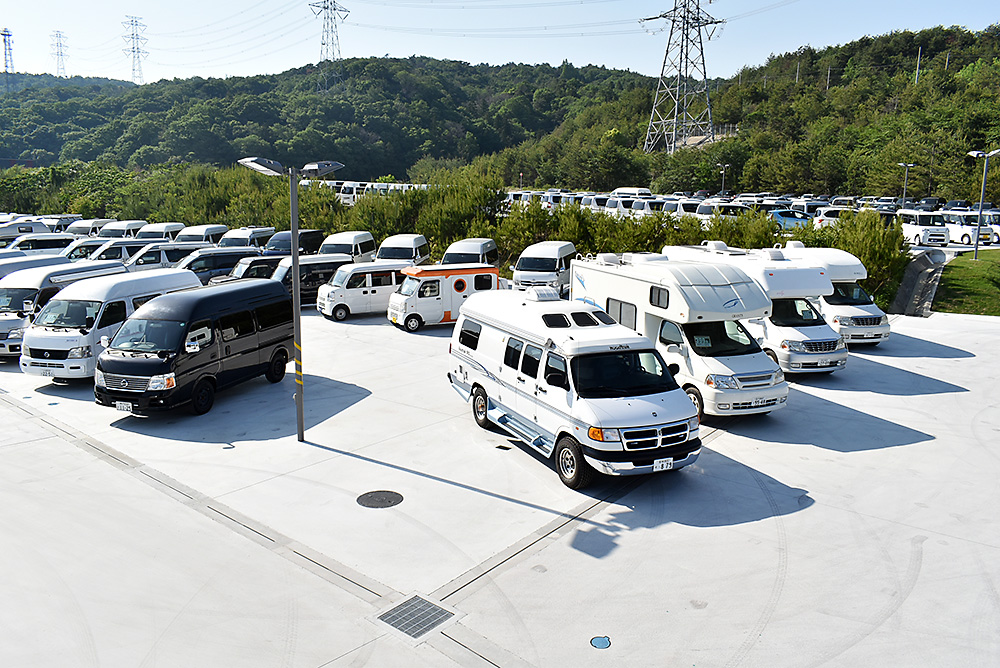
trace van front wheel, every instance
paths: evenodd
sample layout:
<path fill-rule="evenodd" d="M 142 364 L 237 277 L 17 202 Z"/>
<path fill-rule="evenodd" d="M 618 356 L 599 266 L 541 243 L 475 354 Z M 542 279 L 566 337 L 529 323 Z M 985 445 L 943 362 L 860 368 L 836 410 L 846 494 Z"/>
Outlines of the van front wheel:
<path fill-rule="evenodd" d="M 563 483 L 571 489 L 581 489 L 587 486 L 592 482 L 595 472 L 593 468 L 585 461 L 580 447 L 577 441 L 571 437 L 565 436 L 557 442 L 555 452 L 555 460 L 557 472 Z"/>
<path fill-rule="evenodd" d="M 285 375 L 288 359 L 286 353 L 279 350 L 274 353 L 265 373 L 265 378 L 272 383 L 277 383 L 281 381 Z"/>
<path fill-rule="evenodd" d="M 191 406 L 192 412 L 196 415 L 202 415 L 210 411 L 214 403 L 215 388 L 211 381 L 204 379 L 197 383 L 192 393 Z"/>
<path fill-rule="evenodd" d="M 409 332 L 415 332 L 419 330 L 422 325 L 422 321 L 419 317 L 415 315 L 411 315 L 405 319 L 404 323 L 405 329 Z"/>
<path fill-rule="evenodd" d="M 339 305 L 334 308 L 332 313 L 334 320 L 339 321 L 343 321 L 348 317 L 349 313 L 348 308 L 344 305 Z"/>
<path fill-rule="evenodd" d="M 480 386 L 474 389 L 472 396 L 472 405 L 474 418 L 477 424 L 482 428 L 488 428 L 490 421 L 488 414 L 488 398 L 486 392 Z"/>

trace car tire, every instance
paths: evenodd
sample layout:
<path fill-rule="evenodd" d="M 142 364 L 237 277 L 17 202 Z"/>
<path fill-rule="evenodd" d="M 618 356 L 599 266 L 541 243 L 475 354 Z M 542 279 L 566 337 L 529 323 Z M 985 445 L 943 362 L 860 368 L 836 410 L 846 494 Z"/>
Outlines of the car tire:
<path fill-rule="evenodd" d="M 415 332 L 419 330 L 423 324 L 421 320 L 418 316 L 414 315 L 410 315 L 405 319 L 404 324 L 406 331 L 411 332 Z"/>
<path fill-rule="evenodd" d="M 777 356 L 773 351 L 769 350 L 764 350 L 765 354 L 780 368 L 780 364 L 778 360 Z"/>
<path fill-rule="evenodd" d="M 920 236 L 918 235 L 914 237 L 913 244 L 914 246 L 918 246 L 921 245 L 920 242 Z"/>
<path fill-rule="evenodd" d="M 215 386 L 209 379 L 203 379 L 196 384 L 193 390 L 191 400 L 191 411 L 196 415 L 203 415 L 210 411 L 214 403 Z"/>
<path fill-rule="evenodd" d="M 286 372 L 286 368 L 288 360 L 287 355 L 284 351 L 279 350 L 274 353 L 271 359 L 264 377 L 271 383 L 277 383 L 282 380 Z"/>
<path fill-rule="evenodd" d="M 965 245 L 971 245 L 971 237 L 968 235 L 963 235 L 961 238 L 961 243 Z"/>
<path fill-rule="evenodd" d="M 553 454 L 554 456 L 556 469 L 561 481 L 568 487 L 572 489 L 581 489 L 589 485 L 593 480 L 595 471 L 584 459 L 580 446 L 576 440 L 566 435 L 558 441 Z"/>
<path fill-rule="evenodd" d="M 685 391 L 692 403 L 696 409 L 699 420 L 703 419 L 704 415 L 704 401 L 702 396 L 698 389 L 694 387 L 686 387 Z"/>
<path fill-rule="evenodd" d="M 332 314 L 333 319 L 337 321 L 344 321 L 348 316 L 350 312 L 346 305 L 338 305 L 333 309 Z"/>
<path fill-rule="evenodd" d="M 489 401 L 486 392 L 481 387 L 477 387 L 473 390 L 472 397 L 472 409 L 474 418 L 477 424 L 482 428 L 488 428 L 491 422 L 488 416 L 488 412 Z"/>

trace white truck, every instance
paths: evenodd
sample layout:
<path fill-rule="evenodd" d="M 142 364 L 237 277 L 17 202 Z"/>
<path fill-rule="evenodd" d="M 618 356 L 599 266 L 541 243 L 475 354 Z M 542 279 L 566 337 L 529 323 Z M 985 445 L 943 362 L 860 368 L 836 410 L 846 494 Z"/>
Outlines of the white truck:
<path fill-rule="evenodd" d="M 784 257 L 807 266 L 824 268 L 833 285 L 834 291 L 813 301 L 813 305 L 818 309 L 826 321 L 848 344 L 855 343 L 877 344 L 890 338 L 890 327 L 888 317 L 857 282 L 867 278 L 867 269 L 857 257 L 846 251 L 834 248 L 806 248 L 802 242 L 791 240 L 781 250 Z"/>
<path fill-rule="evenodd" d="M 678 367 L 674 375 L 700 414 L 724 416 L 766 413 L 784 407 L 787 401 L 788 387 L 781 370 L 739 321 L 744 319 L 765 317 L 771 314 L 771 301 L 759 286 L 739 269 L 728 265 L 673 261 L 668 256 L 653 254 L 602 254 L 572 261 L 571 299 L 596 305 L 604 309 L 617 321 L 652 339 L 666 361 Z"/>
<path fill-rule="evenodd" d="M 848 352 L 844 338 L 832 329 L 811 302 L 834 292 L 833 286 L 824 269 L 808 266 L 786 259 L 779 249 L 746 250 L 729 247 L 722 241 L 707 241 L 696 247 L 665 246 L 662 252 L 669 257 L 701 262 L 729 264 L 742 270 L 760 286 L 773 303 L 770 316 L 747 319 L 744 323 L 768 356 L 778 363 L 784 373 L 828 373 L 846 367 Z"/>
<path fill-rule="evenodd" d="M 592 481 L 595 471 L 611 475 L 627 475 L 676 470 L 693 463 L 700 453 L 699 420 L 652 341 L 617 323 L 595 305 L 562 300 L 554 288 L 536 287 L 523 291 L 491 291 L 474 295 L 465 302 L 451 340 L 449 381 L 464 400 L 471 401 L 474 420 L 484 429 L 492 422 L 544 456 L 552 458 L 561 481 L 572 489 L 583 488 Z"/>

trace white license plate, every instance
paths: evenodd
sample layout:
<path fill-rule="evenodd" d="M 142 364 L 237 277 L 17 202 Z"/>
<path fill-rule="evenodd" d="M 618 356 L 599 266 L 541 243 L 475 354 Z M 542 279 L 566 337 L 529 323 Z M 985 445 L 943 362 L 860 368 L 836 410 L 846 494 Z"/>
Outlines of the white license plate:
<path fill-rule="evenodd" d="M 766 403 L 766 399 L 762 398 L 756 398 L 751 402 L 751 406 L 753 407 L 757 407 L 764 406 Z"/>
<path fill-rule="evenodd" d="M 819 362 L 819 366 L 823 367 L 830 366 L 830 360 L 828 359 L 821 359 Z"/>
<path fill-rule="evenodd" d="M 131 412 L 133 411 L 133 406 L 132 402 L 115 401 L 115 405 L 116 409 L 120 411 Z"/>
<path fill-rule="evenodd" d="M 873 332 L 865 332 L 863 336 L 866 338 L 875 338 L 879 335 Z"/>
<path fill-rule="evenodd" d="M 674 461 L 673 458 L 665 458 L 661 459 L 654 460 L 653 465 L 653 471 L 662 471 L 669 470 L 673 469 L 673 465 Z"/>
<path fill-rule="evenodd" d="M 44 377 L 53 377 L 54 375 L 54 370 L 47 368 L 45 368 L 41 370 L 41 375 Z"/>

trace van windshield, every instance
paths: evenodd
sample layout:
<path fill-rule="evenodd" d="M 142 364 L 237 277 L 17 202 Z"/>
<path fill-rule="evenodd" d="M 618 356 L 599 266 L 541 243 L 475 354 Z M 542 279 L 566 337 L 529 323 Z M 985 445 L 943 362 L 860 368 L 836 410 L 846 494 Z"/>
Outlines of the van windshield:
<path fill-rule="evenodd" d="M 218 246 L 221 247 L 235 247 L 248 246 L 250 245 L 250 241 L 248 237 L 224 237 L 219 241 Z"/>
<path fill-rule="evenodd" d="M 834 291 L 831 295 L 824 296 L 823 298 L 829 305 L 851 305 L 860 306 L 873 304 L 871 297 L 855 282 L 850 283 L 833 283 Z"/>
<path fill-rule="evenodd" d="M 442 259 L 442 264 L 476 263 L 480 262 L 480 255 L 476 253 L 461 253 L 453 252 L 451 253 L 446 253 Z"/>
<path fill-rule="evenodd" d="M 825 321 L 806 299 L 801 298 L 773 299 L 773 310 L 770 319 L 773 324 L 780 327 L 804 327 L 826 325 Z"/>
<path fill-rule="evenodd" d="M 291 250 L 291 237 L 283 236 L 279 238 L 272 237 L 268 242 L 265 247 L 266 250 Z"/>
<path fill-rule="evenodd" d="M 91 319 L 91 327 L 102 304 L 98 301 L 68 300 L 53 299 L 42 309 L 35 320 L 34 325 L 45 327 L 83 328 L 87 326 L 87 318 Z"/>
<path fill-rule="evenodd" d="M 200 234 L 196 233 L 179 233 L 175 239 L 175 241 L 180 242 L 196 242 L 205 241 L 204 237 Z"/>
<path fill-rule="evenodd" d="M 414 249 L 409 247 L 389 247 L 383 246 L 378 249 L 377 257 L 380 259 L 413 259 L 414 255 Z"/>
<path fill-rule="evenodd" d="M 703 357 L 719 357 L 745 355 L 761 352 L 761 348 L 738 321 L 729 321 L 717 322 L 701 322 L 684 324 L 682 327 L 690 345 L 696 354 Z"/>
<path fill-rule="evenodd" d="M 137 319 L 129 318 L 123 324 L 110 343 L 109 349 L 142 352 L 176 352 L 179 348 L 187 323 L 177 321 Z"/>
<path fill-rule="evenodd" d="M 16 312 L 20 311 L 31 310 L 33 304 L 38 292 L 36 288 L 0 288 L 0 312 Z M 25 302 L 29 304 L 25 309 Z"/>
<path fill-rule="evenodd" d="M 349 269 L 339 269 L 329 281 L 329 285 L 336 287 L 343 288 L 350 274 Z"/>
<path fill-rule="evenodd" d="M 553 258 L 520 257 L 515 267 L 517 271 L 528 271 L 551 272 L 556 271 L 557 265 L 557 260 Z"/>
<path fill-rule="evenodd" d="M 330 243 L 322 245 L 319 252 L 323 254 L 341 253 L 350 255 L 353 251 L 353 246 L 349 243 Z"/>
<path fill-rule="evenodd" d="M 415 292 L 420 284 L 420 280 L 412 276 L 408 276 L 401 285 L 398 290 L 399 293 L 405 296 L 412 296 Z"/>
<path fill-rule="evenodd" d="M 600 353 L 580 356 L 572 359 L 571 368 L 576 390 L 581 398 L 603 398 L 640 396 L 667 392 L 678 388 L 664 361 L 655 350 Z"/>

